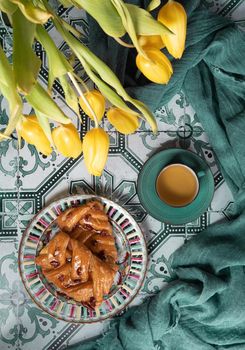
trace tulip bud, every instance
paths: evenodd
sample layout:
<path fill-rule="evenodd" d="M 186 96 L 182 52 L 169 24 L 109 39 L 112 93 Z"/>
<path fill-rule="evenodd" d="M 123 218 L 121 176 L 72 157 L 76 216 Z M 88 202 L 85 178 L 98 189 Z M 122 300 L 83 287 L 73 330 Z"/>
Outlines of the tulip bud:
<path fill-rule="evenodd" d="M 76 128 L 75 127 L 75 126 L 71 123 L 66 125 L 61 125 L 57 127 L 52 130 L 52 136 L 54 144 L 57 149 L 59 153 L 66 157 L 77 158 L 82 152 L 82 143 Z"/>
<path fill-rule="evenodd" d="M 167 27 L 174 33 L 172 34 L 163 34 L 162 39 L 169 53 L 175 58 L 181 58 L 183 54 L 185 47 L 186 34 L 187 20 L 187 16 L 184 7 L 179 3 L 173 0 L 169 0 L 168 3 L 163 6 L 160 10 L 158 14 L 158 20 Z"/>
<path fill-rule="evenodd" d="M 84 94 L 84 95 L 89 103 L 95 114 L 96 115 L 99 122 L 101 121 L 104 115 L 105 111 L 105 99 L 103 95 L 97 90 L 93 90 L 85 93 Z M 93 121 L 94 119 L 94 118 L 90 110 L 81 97 L 79 99 L 79 103 L 85 114 L 87 114 Z"/>
<path fill-rule="evenodd" d="M 21 137 L 28 143 L 34 145 L 38 151 L 47 156 L 51 154 L 52 153 L 52 149 L 49 141 L 44 132 L 39 124 L 39 123 L 36 116 L 32 115 L 31 116 L 23 117 L 22 121 L 19 126 L 18 128 L 18 132 Z"/>
<path fill-rule="evenodd" d="M 110 123 L 121 133 L 127 135 L 135 132 L 139 126 L 139 121 L 137 116 L 131 113 L 125 111 L 119 108 L 110 108 L 107 113 L 107 117 Z"/>
<path fill-rule="evenodd" d="M 140 54 L 137 55 L 136 60 L 136 64 L 139 70 L 151 81 L 160 84 L 167 84 L 173 72 L 172 66 L 170 61 L 169 60 L 160 50 L 155 49 L 151 49 L 149 50 L 145 50 L 145 52 L 149 59 Z"/>
<path fill-rule="evenodd" d="M 106 163 L 107 158 L 109 149 L 109 137 L 107 133 L 103 129 L 99 128 L 94 128 L 87 132 L 83 140 L 83 151 L 85 164 L 90 174 L 97 176 L 101 176 L 103 170 Z"/>
<path fill-rule="evenodd" d="M 151 35 L 147 36 L 145 35 L 141 35 L 140 37 L 139 35 L 138 41 L 141 47 L 145 49 L 151 49 L 149 48 L 157 49 L 161 50 L 160 49 L 164 48 L 164 44 L 160 35 Z"/>

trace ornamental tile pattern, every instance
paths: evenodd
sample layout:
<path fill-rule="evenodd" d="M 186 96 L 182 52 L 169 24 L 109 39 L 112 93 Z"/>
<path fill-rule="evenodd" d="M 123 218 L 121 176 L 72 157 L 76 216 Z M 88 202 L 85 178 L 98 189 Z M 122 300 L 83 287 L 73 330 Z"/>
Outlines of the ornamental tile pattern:
<path fill-rule="evenodd" d="M 169 263 L 169 258 L 172 253 L 194 235 L 198 234 L 214 221 L 229 220 L 228 210 L 232 203 L 232 196 L 219 170 L 209 141 L 191 105 L 181 91 L 166 105 L 155 111 L 159 128 L 158 135 L 152 135 L 143 122 L 135 135 L 125 136 L 115 132 L 105 117 L 104 126 L 109 133 L 111 141 L 109 156 L 105 171 L 99 179 L 87 174 L 82 155 L 78 160 L 65 159 L 53 153 L 49 158 L 38 153 L 33 146 L 23 143 L 18 151 L 16 139 L 3 141 L 0 145 L 0 309 L 0 350 L 7 350 L 49 350 L 64 349 L 68 345 L 104 332 L 108 326 L 108 321 L 90 325 L 75 325 L 56 320 L 35 306 L 26 293 L 20 279 L 18 271 L 18 244 L 23 231 L 35 214 L 44 206 L 56 199 L 70 194 L 85 193 L 94 193 L 105 196 L 119 203 L 131 213 L 142 228 L 148 244 L 149 264 L 145 282 L 134 304 L 139 303 L 148 296 L 156 293 L 165 286 L 174 276 Z M 136 187 L 138 174 L 144 163 L 150 156 L 159 150 L 170 146 L 190 149 L 206 160 L 212 170 L 215 181 L 215 192 L 213 200 L 206 213 L 195 221 L 185 225 L 175 226 L 159 222 L 146 213 L 137 196 Z M 245 8 L 243 0 L 203 0 L 206 7 L 232 19 L 243 28 L 245 27 Z M 64 9 L 61 5 L 58 9 L 58 13 L 84 33 L 84 44 L 88 42 L 88 27 L 84 12 L 72 9 Z M 0 19 L 0 41 L 11 60 L 11 29 Z M 60 86 L 56 83 L 54 87 L 54 98 L 70 117 L 74 117 L 73 113 L 66 107 Z M 47 62 L 45 53 L 40 45 L 36 44 L 36 51 L 43 61 L 41 75 L 43 83 L 47 83 Z M 60 49 L 68 56 L 70 51 L 56 34 L 52 24 L 48 23 L 46 27 Z M 7 122 L 7 109 L 6 102 L 0 95 L 0 131 Z M 82 137 L 92 124 L 82 112 L 83 124 L 76 124 Z M 86 80 L 85 74 L 77 62 L 76 69 Z M 156 349 L 160 348 L 162 344 L 156 344 Z M 32 112 L 26 107 L 26 113 Z"/>

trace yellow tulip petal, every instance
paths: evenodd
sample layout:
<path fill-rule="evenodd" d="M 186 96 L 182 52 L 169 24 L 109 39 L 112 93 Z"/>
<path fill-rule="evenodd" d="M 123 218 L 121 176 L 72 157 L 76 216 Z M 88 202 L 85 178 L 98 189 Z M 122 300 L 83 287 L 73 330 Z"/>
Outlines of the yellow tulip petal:
<path fill-rule="evenodd" d="M 19 129 L 20 136 L 27 142 L 35 146 L 37 150 L 47 156 L 51 154 L 52 153 L 52 149 L 49 141 L 38 122 L 36 116 L 30 116 L 26 117 L 23 117 L 22 123 L 20 124 Z"/>
<path fill-rule="evenodd" d="M 139 40 L 139 45 L 145 49 L 149 48 L 147 49 L 153 48 L 161 50 L 165 46 L 162 39 L 160 35 L 150 35 L 148 36 L 144 35 L 140 35 L 138 40 Z"/>
<path fill-rule="evenodd" d="M 99 122 L 101 121 L 104 115 L 105 111 L 105 99 L 103 95 L 97 90 L 93 90 L 85 93 L 84 94 L 84 95 L 88 101 L 92 109 L 94 110 L 95 114 L 96 115 Z M 87 106 L 81 98 L 79 98 L 79 103 L 85 114 L 87 114 L 92 120 L 94 119 L 93 116 Z"/>
<path fill-rule="evenodd" d="M 138 117 L 132 114 L 122 110 L 118 108 L 111 108 L 107 113 L 107 117 L 110 123 L 121 133 L 127 135 L 135 132 L 139 126 L 139 121 Z"/>
<path fill-rule="evenodd" d="M 155 49 L 151 49 L 149 50 L 145 50 L 146 53 L 149 58 L 150 59 L 147 59 L 140 54 L 137 55 L 136 60 L 136 64 L 139 70 L 151 81 L 160 84 L 167 84 L 170 79 L 173 72 L 173 71 L 171 63 L 167 57 L 159 50 Z"/>
<path fill-rule="evenodd" d="M 87 132 L 83 140 L 83 151 L 85 164 L 90 174 L 97 176 L 101 176 L 103 170 L 106 163 L 107 158 L 109 149 L 109 137 L 107 133 L 103 129 L 99 128 L 94 128 Z"/>
<path fill-rule="evenodd" d="M 158 21 L 159 21 L 170 29 L 174 34 L 164 34 L 162 37 L 164 43 L 169 53 L 174 57 L 178 59 L 182 57 L 185 47 L 186 34 L 187 20 L 187 16 L 184 7 L 179 3 L 175 1 L 171 0 L 161 8 L 158 14 Z"/>
<path fill-rule="evenodd" d="M 57 127 L 52 130 L 52 136 L 54 144 L 57 149 L 62 155 L 66 157 L 77 158 L 82 152 L 82 143 L 78 134 L 77 130 L 73 124 L 69 124 L 67 125 L 62 125 Z"/>

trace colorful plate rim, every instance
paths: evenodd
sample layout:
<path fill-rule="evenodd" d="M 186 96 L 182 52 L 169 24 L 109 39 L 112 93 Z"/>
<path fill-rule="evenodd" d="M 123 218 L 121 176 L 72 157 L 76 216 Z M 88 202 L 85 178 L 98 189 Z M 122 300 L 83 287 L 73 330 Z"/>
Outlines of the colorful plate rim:
<path fill-rule="evenodd" d="M 143 233 L 138 224 L 128 211 L 118 204 L 111 200 L 98 195 L 80 194 L 82 195 L 67 196 L 59 199 L 46 206 L 35 215 L 28 225 L 23 234 L 20 242 L 18 254 L 18 264 L 20 276 L 23 284 L 32 301 L 45 312 L 46 312 L 51 316 L 55 318 L 66 322 L 80 324 L 89 324 L 99 322 L 111 318 L 124 310 L 135 298 L 138 294 L 142 286 L 145 279 L 148 263 L 147 244 Z M 57 315 L 51 309 L 51 311 L 38 300 L 30 290 L 24 277 L 23 260 L 23 251 L 30 234 L 31 227 L 37 225 L 37 223 L 45 214 L 47 210 L 51 209 L 54 205 L 58 206 L 67 200 L 70 204 L 79 201 L 91 200 L 92 199 L 97 199 L 103 202 L 108 211 L 113 209 L 113 213 L 108 215 L 111 217 L 115 215 L 115 206 L 121 213 L 118 217 L 120 218 L 122 213 L 125 215 L 125 219 L 121 219 L 117 222 L 127 236 L 128 241 L 135 237 L 137 232 L 140 238 L 140 245 L 142 249 L 142 254 L 135 254 L 135 252 L 131 250 L 131 256 L 135 256 L 142 255 L 142 267 L 140 271 L 137 271 L 139 275 L 132 294 L 127 295 L 129 300 L 125 300 L 113 310 L 106 314 L 96 318 L 83 320 L 85 319 L 78 318 L 74 319 L 73 317 L 62 317 Z M 70 310 L 75 305 L 81 309 L 86 307 L 78 306 L 76 302 L 70 303 L 59 302 L 71 306 Z M 130 288 L 127 286 L 125 287 L 125 281 L 120 290 L 123 288 L 128 294 Z M 122 228 L 121 225 L 125 220 L 129 223 Z M 42 230 L 40 236 L 41 237 L 43 232 L 48 228 L 46 227 L 41 227 Z M 133 268 L 131 263 L 127 276 L 130 275 L 130 272 Z M 48 291 L 56 301 L 59 300 Z M 92 312 L 97 315 L 98 309 Z M 53 220 L 49 224 L 50 226 L 55 219 L 53 216 Z M 136 231 L 129 230 L 130 226 Z M 87 315 L 91 311 L 87 310 Z M 36 242 L 36 247 L 39 245 Z M 116 299 L 118 305 L 118 299 Z M 116 221 L 112 218 L 110 219 Z M 32 262 L 32 264 L 36 264 Z"/>
<path fill-rule="evenodd" d="M 209 166 L 202 158 L 195 153 L 181 148 L 167 148 L 169 149 L 164 149 L 156 153 L 150 158 L 146 162 L 142 168 L 137 180 L 137 192 L 141 203 L 147 212 L 153 217 L 161 222 L 164 222 L 175 225 L 182 225 L 193 221 L 200 217 L 207 209 L 213 198 L 215 188 L 213 175 Z M 205 200 L 202 205 L 195 213 L 184 216 L 183 213 L 183 208 L 188 210 L 194 206 L 200 198 L 199 196 L 200 190 L 193 202 L 185 207 L 172 207 L 162 202 L 158 196 L 155 186 L 157 177 L 162 167 L 169 165 L 171 163 L 166 163 L 164 157 L 167 156 L 178 156 L 182 155 L 187 155 L 191 159 L 197 161 L 202 168 L 198 170 L 205 170 L 206 172 L 207 191 Z M 149 192 L 148 186 L 144 185 L 146 173 L 149 179 L 150 177 L 151 194 L 147 193 Z M 154 166 L 160 157 L 160 162 L 158 163 L 159 169 L 154 171 Z M 151 201 L 155 201 L 156 199 L 157 205 L 154 204 L 155 208 L 154 209 Z M 162 211 L 161 214 L 157 212 L 160 207 Z M 188 165 L 188 160 L 186 164 L 183 160 L 183 164 Z M 171 214 L 166 213 L 168 210 Z M 147 200 L 145 197 L 147 194 Z"/>

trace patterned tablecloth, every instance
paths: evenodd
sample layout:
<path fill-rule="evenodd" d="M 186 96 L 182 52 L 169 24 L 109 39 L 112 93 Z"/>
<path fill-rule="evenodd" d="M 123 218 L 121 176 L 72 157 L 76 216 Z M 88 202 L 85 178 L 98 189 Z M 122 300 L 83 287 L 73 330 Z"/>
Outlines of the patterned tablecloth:
<path fill-rule="evenodd" d="M 70 324 L 54 319 L 35 306 L 23 288 L 18 271 L 18 244 L 24 229 L 32 218 L 43 206 L 60 197 L 71 194 L 84 193 L 92 193 L 101 194 L 119 203 L 131 213 L 140 225 L 147 240 L 149 256 L 149 266 L 145 282 L 138 297 L 133 303 L 138 303 L 148 296 L 156 293 L 170 281 L 172 273 L 168 262 L 171 253 L 193 236 L 202 232 L 208 225 L 219 220 L 228 220 L 227 209 L 232 201 L 231 195 L 216 164 L 215 157 L 207 137 L 194 111 L 181 91 L 166 105 L 155 112 L 158 121 L 159 131 L 157 135 L 152 135 L 143 122 L 138 132 L 127 137 L 116 132 L 105 119 L 104 126 L 110 135 L 111 143 L 109 158 L 102 177 L 96 178 L 89 175 L 84 165 L 83 157 L 76 160 L 66 159 L 53 153 L 49 158 L 38 153 L 32 145 L 23 144 L 18 151 L 16 139 L 0 142 L 0 349 L 53 350 L 66 348 L 67 344 L 72 344 L 83 339 L 94 336 L 107 329 L 108 321 L 91 325 L 82 325 Z M 190 149 L 205 159 L 210 166 L 215 180 L 215 192 L 213 200 L 207 212 L 194 222 L 179 226 L 169 225 L 157 221 L 146 213 L 140 203 L 136 191 L 137 176 L 145 161 L 158 150 L 169 146 Z M 243 0 L 202 0 L 208 8 L 234 20 L 245 28 L 245 5 Z M 86 41 L 88 30 L 84 13 L 81 11 L 59 7 L 59 14 L 83 31 Z M 11 59 L 11 31 L 0 18 L 0 41 Z M 43 83 L 47 81 L 46 57 L 40 45 L 36 44 L 36 51 L 43 61 L 41 72 Z M 65 105 L 60 86 L 55 84 L 54 98 L 72 118 L 72 113 Z M 6 101 L 0 96 L 0 130 L 7 121 Z M 82 125 L 76 123 L 82 135 L 92 126 L 84 114 Z M 57 36 L 56 43 L 64 53 L 69 54 L 67 46 Z M 51 35 L 55 36 L 54 27 L 49 23 L 47 27 Z M 82 76 L 84 74 L 78 64 L 76 68 Z M 31 112 L 26 105 L 26 114 Z"/>

